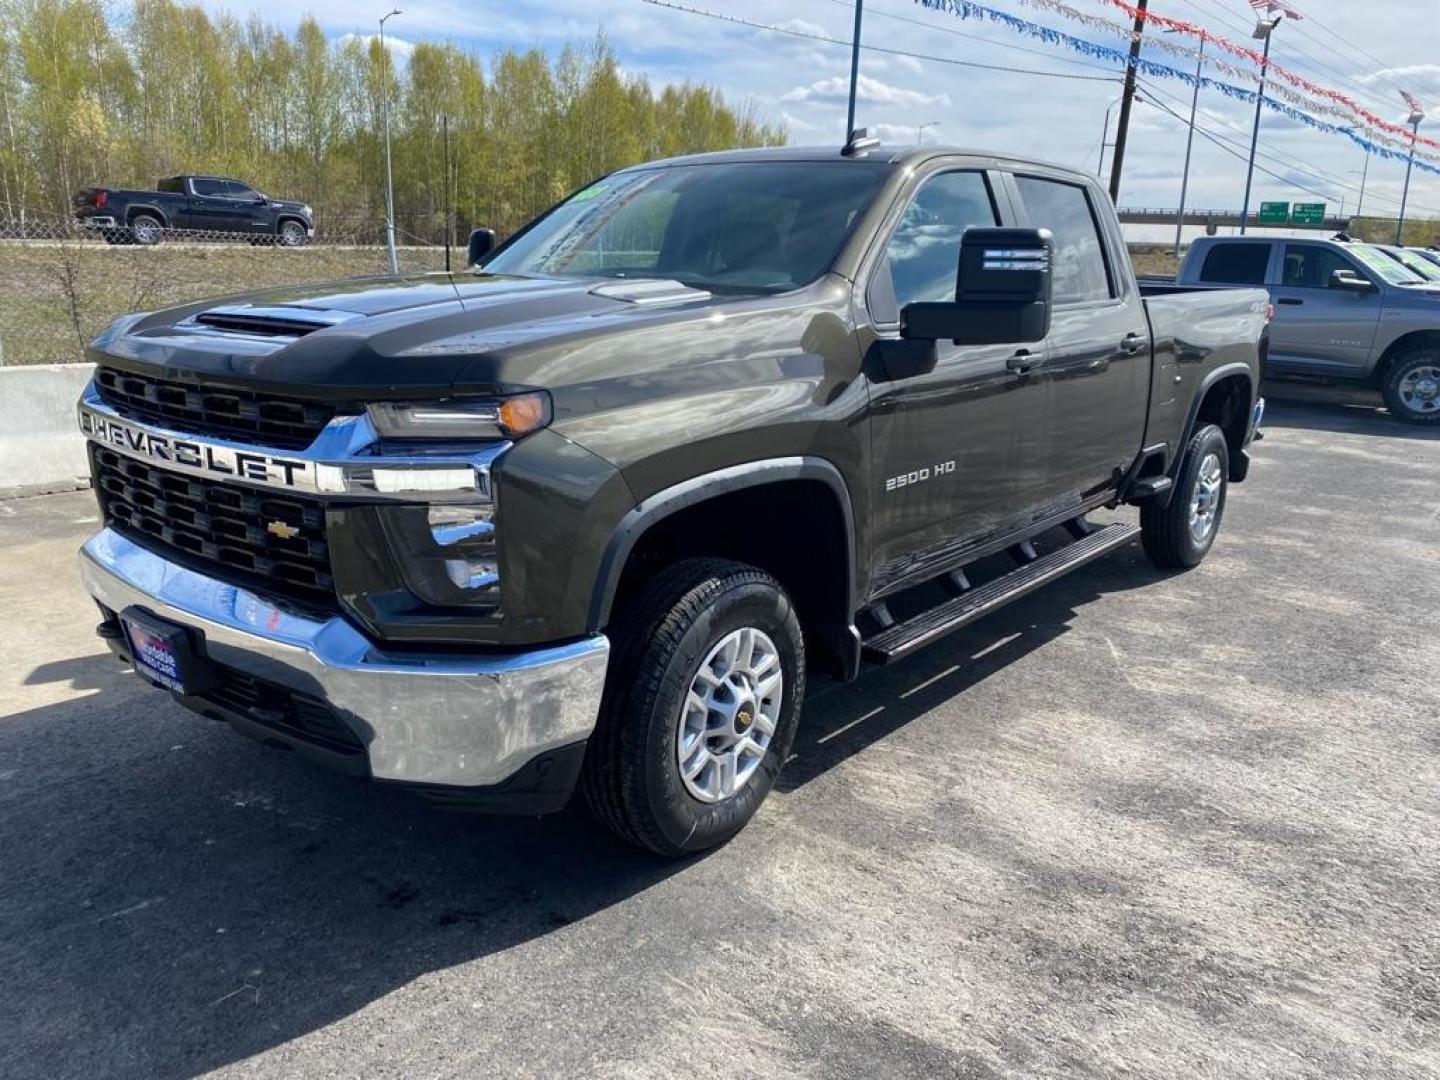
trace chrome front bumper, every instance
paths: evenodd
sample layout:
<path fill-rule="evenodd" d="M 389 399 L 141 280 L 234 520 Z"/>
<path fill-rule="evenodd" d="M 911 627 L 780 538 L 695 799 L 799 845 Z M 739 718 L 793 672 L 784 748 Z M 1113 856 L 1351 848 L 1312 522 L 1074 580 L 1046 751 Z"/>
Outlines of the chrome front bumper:
<path fill-rule="evenodd" d="M 201 631 L 207 656 L 215 662 L 332 704 L 366 747 L 372 777 L 411 784 L 475 787 L 499 785 L 542 754 L 586 740 L 595 724 L 607 667 L 609 641 L 600 634 L 573 643 L 518 653 L 482 656 L 379 650 L 341 615 L 317 621 L 280 608 L 250 592 L 170 562 L 106 528 L 89 540 L 81 550 L 80 563 L 84 586 L 103 606 L 117 613 L 134 604 L 159 617 Z"/>

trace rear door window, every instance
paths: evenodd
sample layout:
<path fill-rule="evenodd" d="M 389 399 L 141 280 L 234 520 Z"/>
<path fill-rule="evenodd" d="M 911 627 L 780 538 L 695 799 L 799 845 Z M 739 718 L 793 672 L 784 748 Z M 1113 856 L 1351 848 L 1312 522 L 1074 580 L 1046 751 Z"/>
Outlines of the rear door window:
<path fill-rule="evenodd" d="M 1110 299 L 1114 294 L 1108 269 L 1106 254 L 1092 206 L 1085 188 L 1074 184 L 1028 176 L 1015 176 L 1032 226 L 1050 229 L 1054 235 L 1053 296 L 1056 304 L 1089 302 Z"/>
<path fill-rule="evenodd" d="M 1235 243 L 1214 245 L 1208 252 L 1200 273 L 1200 282 L 1210 284 L 1243 285 L 1264 286 L 1270 257 L 1271 246 L 1267 243 Z"/>
<path fill-rule="evenodd" d="M 191 180 L 194 195 L 208 197 L 216 197 L 225 195 L 223 181 L 211 178 L 202 178 L 198 177 Z"/>

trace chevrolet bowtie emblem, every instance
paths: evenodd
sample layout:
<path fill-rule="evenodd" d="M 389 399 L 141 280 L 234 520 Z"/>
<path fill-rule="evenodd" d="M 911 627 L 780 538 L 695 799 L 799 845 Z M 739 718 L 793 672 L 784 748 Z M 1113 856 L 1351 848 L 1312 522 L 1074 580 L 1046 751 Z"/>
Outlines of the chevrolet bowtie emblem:
<path fill-rule="evenodd" d="M 298 536 L 300 532 L 299 528 L 294 527 L 283 521 L 272 521 L 267 524 L 266 531 L 280 539 L 287 540 L 292 539 Z"/>

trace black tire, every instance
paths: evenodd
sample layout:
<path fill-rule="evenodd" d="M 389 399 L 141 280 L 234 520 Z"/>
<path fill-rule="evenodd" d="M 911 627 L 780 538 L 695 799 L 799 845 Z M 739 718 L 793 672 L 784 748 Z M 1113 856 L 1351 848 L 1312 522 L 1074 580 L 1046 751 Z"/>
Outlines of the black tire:
<path fill-rule="evenodd" d="M 1196 566 L 1207 556 L 1220 529 L 1227 497 L 1229 472 L 1228 447 L 1222 430 L 1216 425 L 1205 425 L 1195 432 L 1188 445 L 1168 505 L 1142 504 L 1140 517 L 1143 547 L 1154 563 L 1163 568 L 1187 569 Z M 1206 487 L 1206 497 L 1199 501 L 1201 510 L 1213 505 L 1213 514 L 1202 534 L 1197 536 L 1192 516 L 1202 484 Z M 1214 464 L 1218 464 L 1218 484 L 1211 493 Z"/>
<path fill-rule="evenodd" d="M 1391 364 L 1384 377 L 1381 388 L 1385 403 L 1393 416 L 1407 423 L 1423 426 L 1440 425 L 1440 349 L 1423 348 L 1401 355 Z"/>
<path fill-rule="evenodd" d="M 130 220 L 129 225 L 130 235 L 134 243 L 144 246 L 152 246 L 159 243 L 163 237 L 164 225 L 160 219 L 151 214 L 142 213 L 134 215 Z"/>
<path fill-rule="evenodd" d="M 304 246 L 308 239 L 303 223 L 288 219 L 280 223 L 278 235 L 278 246 L 294 248 Z"/>
<path fill-rule="evenodd" d="M 724 559 L 688 559 L 664 569 L 636 595 L 612 626 L 612 655 L 598 722 L 588 747 L 581 776 L 581 788 L 595 817 L 623 839 L 664 857 L 677 857 L 711 848 L 729 839 L 749 821 L 772 788 L 793 743 L 804 691 L 805 665 L 803 638 L 793 605 L 776 580 L 758 569 Z M 773 642 L 783 680 L 773 734 L 749 780 L 729 797 L 707 803 L 687 789 L 677 757 L 681 711 L 703 661 L 729 634 L 747 627 L 759 629 Z"/>

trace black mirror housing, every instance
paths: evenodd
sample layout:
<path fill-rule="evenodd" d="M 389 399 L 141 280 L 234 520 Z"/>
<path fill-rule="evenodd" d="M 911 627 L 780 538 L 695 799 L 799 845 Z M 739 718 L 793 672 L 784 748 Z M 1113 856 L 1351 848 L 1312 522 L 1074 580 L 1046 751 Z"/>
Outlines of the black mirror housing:
<path fill-rule="evenodd" d="M 473 229 L 470 234 L 468 242 L 468 261 L 471 266 L 476 265 L 495 248 L 497 238 L 494 230 L 486 228 Z"/>
<path fill-rule="evenodd" d="M 971 228 L 962 233 L 955 302 L 924 302 L 907 305 L 901 312 L 901 337 L 913 340 L 951 340 L 957 345 L 1024 344 L 1042 341 L 1049 333 L 1052 308 L 1053 235 L 1047 229 Z"/>

